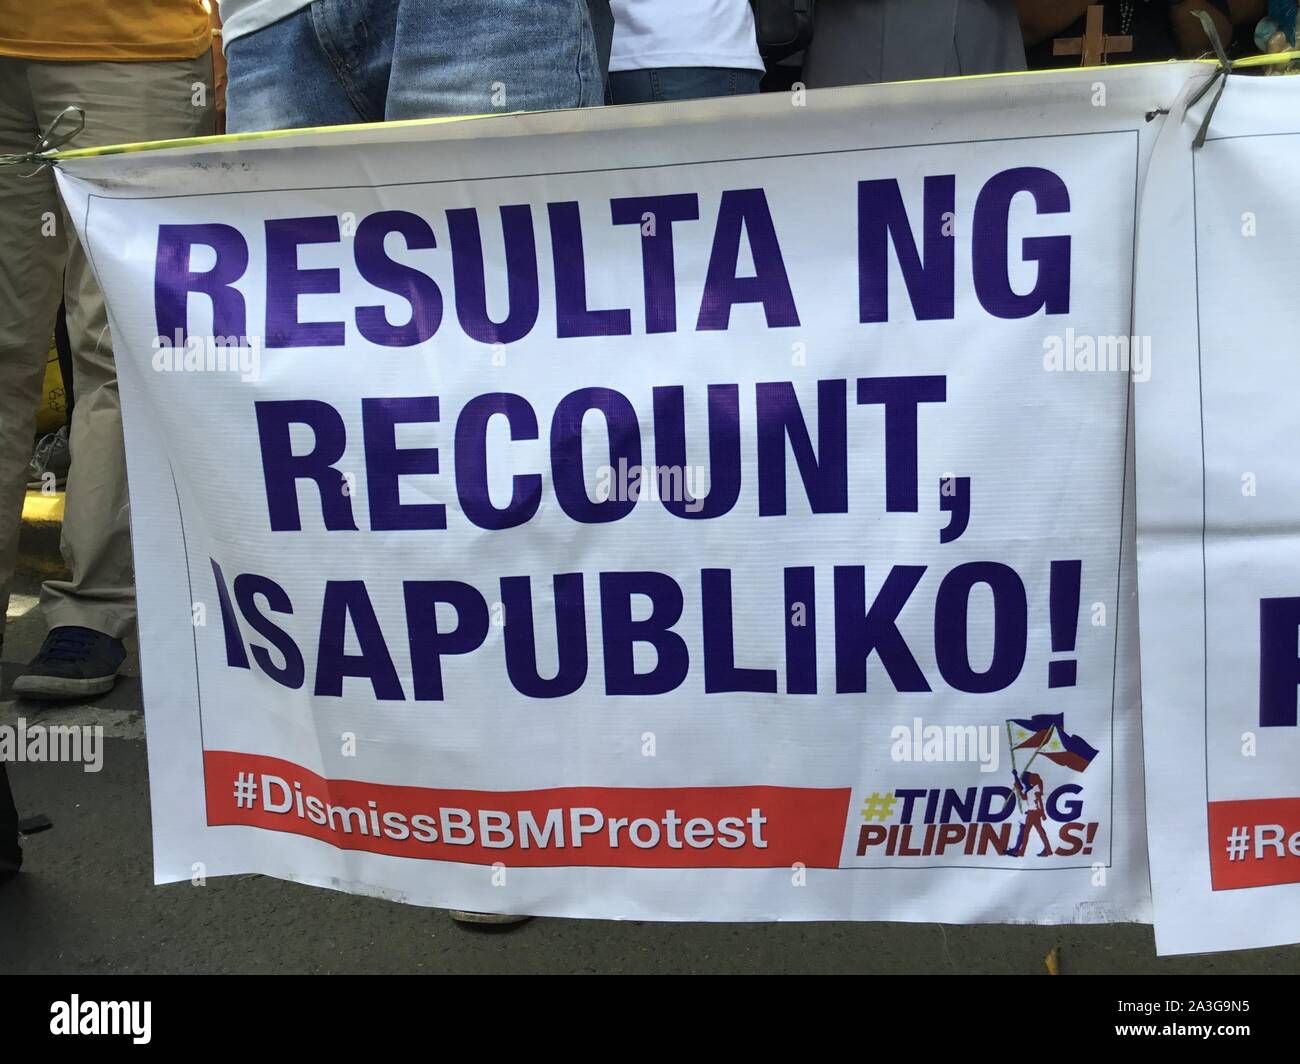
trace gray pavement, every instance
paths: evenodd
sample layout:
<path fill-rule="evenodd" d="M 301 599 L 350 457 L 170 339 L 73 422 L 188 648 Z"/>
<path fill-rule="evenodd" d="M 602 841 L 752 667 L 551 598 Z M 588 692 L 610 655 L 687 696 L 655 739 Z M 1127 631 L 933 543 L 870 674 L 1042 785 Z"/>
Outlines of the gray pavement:
<path fill-rule="evenodd" d="M 718 973 L 1045 974 L 1045 955 L 1058 946 L 1061 974 L 1300 973 L 1300 947 L 1181 958 L 1156 958 L 1150 927 L 1131 925 L 1094 927 L 954 926 L 927 924 L 668 924 L 540 919 L 503 933 L 468 930 L 453 924 L 445 913 L 251 876 L 156 887 L 151 882 L 150 827 L 142 704 L 135 647 L 123 678 L 113 692 L 91 703 L 56 709 L 32 703 L 0 702 L 0 722 L 101 724 L 107 737 L 103 771 L 91 774 L 74 764 L 12 764 L 9 771 L 21 811 L 48 813 L 56 827 L 27 840 L 24 872 L 0 890 L 0 973 Z M 25 530 L 18 588 L 11 607 L 3 654 L 3 698 L 8 699 L 13 676 L 39 645 L 45 629 L 35 602 L 41 578 L 59 570 L 56 526 L 28 526 Z"/>

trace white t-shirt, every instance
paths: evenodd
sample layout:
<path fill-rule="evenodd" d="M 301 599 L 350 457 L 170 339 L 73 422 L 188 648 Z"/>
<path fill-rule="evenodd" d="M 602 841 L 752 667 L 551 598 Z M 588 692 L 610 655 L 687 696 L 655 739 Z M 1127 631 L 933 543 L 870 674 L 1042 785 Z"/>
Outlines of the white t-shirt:
<path fill-rule="evenodd" d="M 218 0 L 223 28 L 223 40 L 226 44 L 239 37 L 266 27 L 310 5 L 313 0 Z"/>
<path fill-rule="evenodd" d="M 748 0 L 610 0 L 615 22 L 610 65 L 611 71 L 677 67 L 703 67 L 764 70 L 764 66 L 757 47 L 754 17 Z"/>

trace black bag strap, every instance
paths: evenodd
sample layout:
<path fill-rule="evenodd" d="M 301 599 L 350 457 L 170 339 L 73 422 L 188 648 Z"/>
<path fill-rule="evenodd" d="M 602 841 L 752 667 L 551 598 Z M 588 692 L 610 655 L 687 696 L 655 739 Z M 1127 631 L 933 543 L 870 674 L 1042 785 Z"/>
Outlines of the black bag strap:
<path fill-rule="evenodd" d="M 803 50 L 811 41 L 813 32 L 814 0 L 751 0 L 751 6 L 754 12 L 757 40 L 760 52 L 766 60 L 776 61 Z"/>

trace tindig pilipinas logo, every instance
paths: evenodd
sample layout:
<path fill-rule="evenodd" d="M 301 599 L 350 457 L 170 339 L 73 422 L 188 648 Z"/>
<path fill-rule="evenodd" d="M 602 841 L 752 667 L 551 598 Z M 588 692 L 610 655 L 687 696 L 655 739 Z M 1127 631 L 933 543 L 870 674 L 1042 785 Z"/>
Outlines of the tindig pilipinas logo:
<path fill-rule="evenodd" d="M 1067 857 L 1091 854 L 1098 827 L 1097 820 L 1086 820 L 1083 787 L 1058 770 L 1074 774 L 1084 773 L 1099 751 L 1064 728 L 1064 714 L 1043 714 L 1003 722 L 1011 761 L 1011 786 L 989 785 L 960 788 L 897 788 L 885 794 L 876 791 L 864 796 L 855 854 L 895 858 L 944 856 Z"/>

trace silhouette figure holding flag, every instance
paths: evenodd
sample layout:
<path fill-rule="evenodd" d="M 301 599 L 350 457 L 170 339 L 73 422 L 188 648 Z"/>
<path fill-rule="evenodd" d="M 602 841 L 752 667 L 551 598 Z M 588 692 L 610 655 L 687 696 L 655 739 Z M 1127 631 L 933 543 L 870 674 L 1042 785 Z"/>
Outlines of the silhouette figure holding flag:
<path fill-rule="evenodd" d="M 1020 832 L 1010 852 L 1017 857 L 1024 856 L 1031 832 L 1036 832 L 1044 846 L 1038 856 L 1051 856 L 1054 852 L 1045 825 L 1045 784 L 1041 776 L 1029 770 L 1040 754 L 1050 761 L 1076 772 L 1084 772 L 1099 752 L 1084 740 L 1065 731 L 1063 714 L 1040 714 L 1027 719 L 1012 719 L 1006 721 L 1012 764 L 1013 786 L 1020 818 Z M 1016 750 L 1029 749 L 1033 751 L 1022 772 L 1016 764 Z"/>

